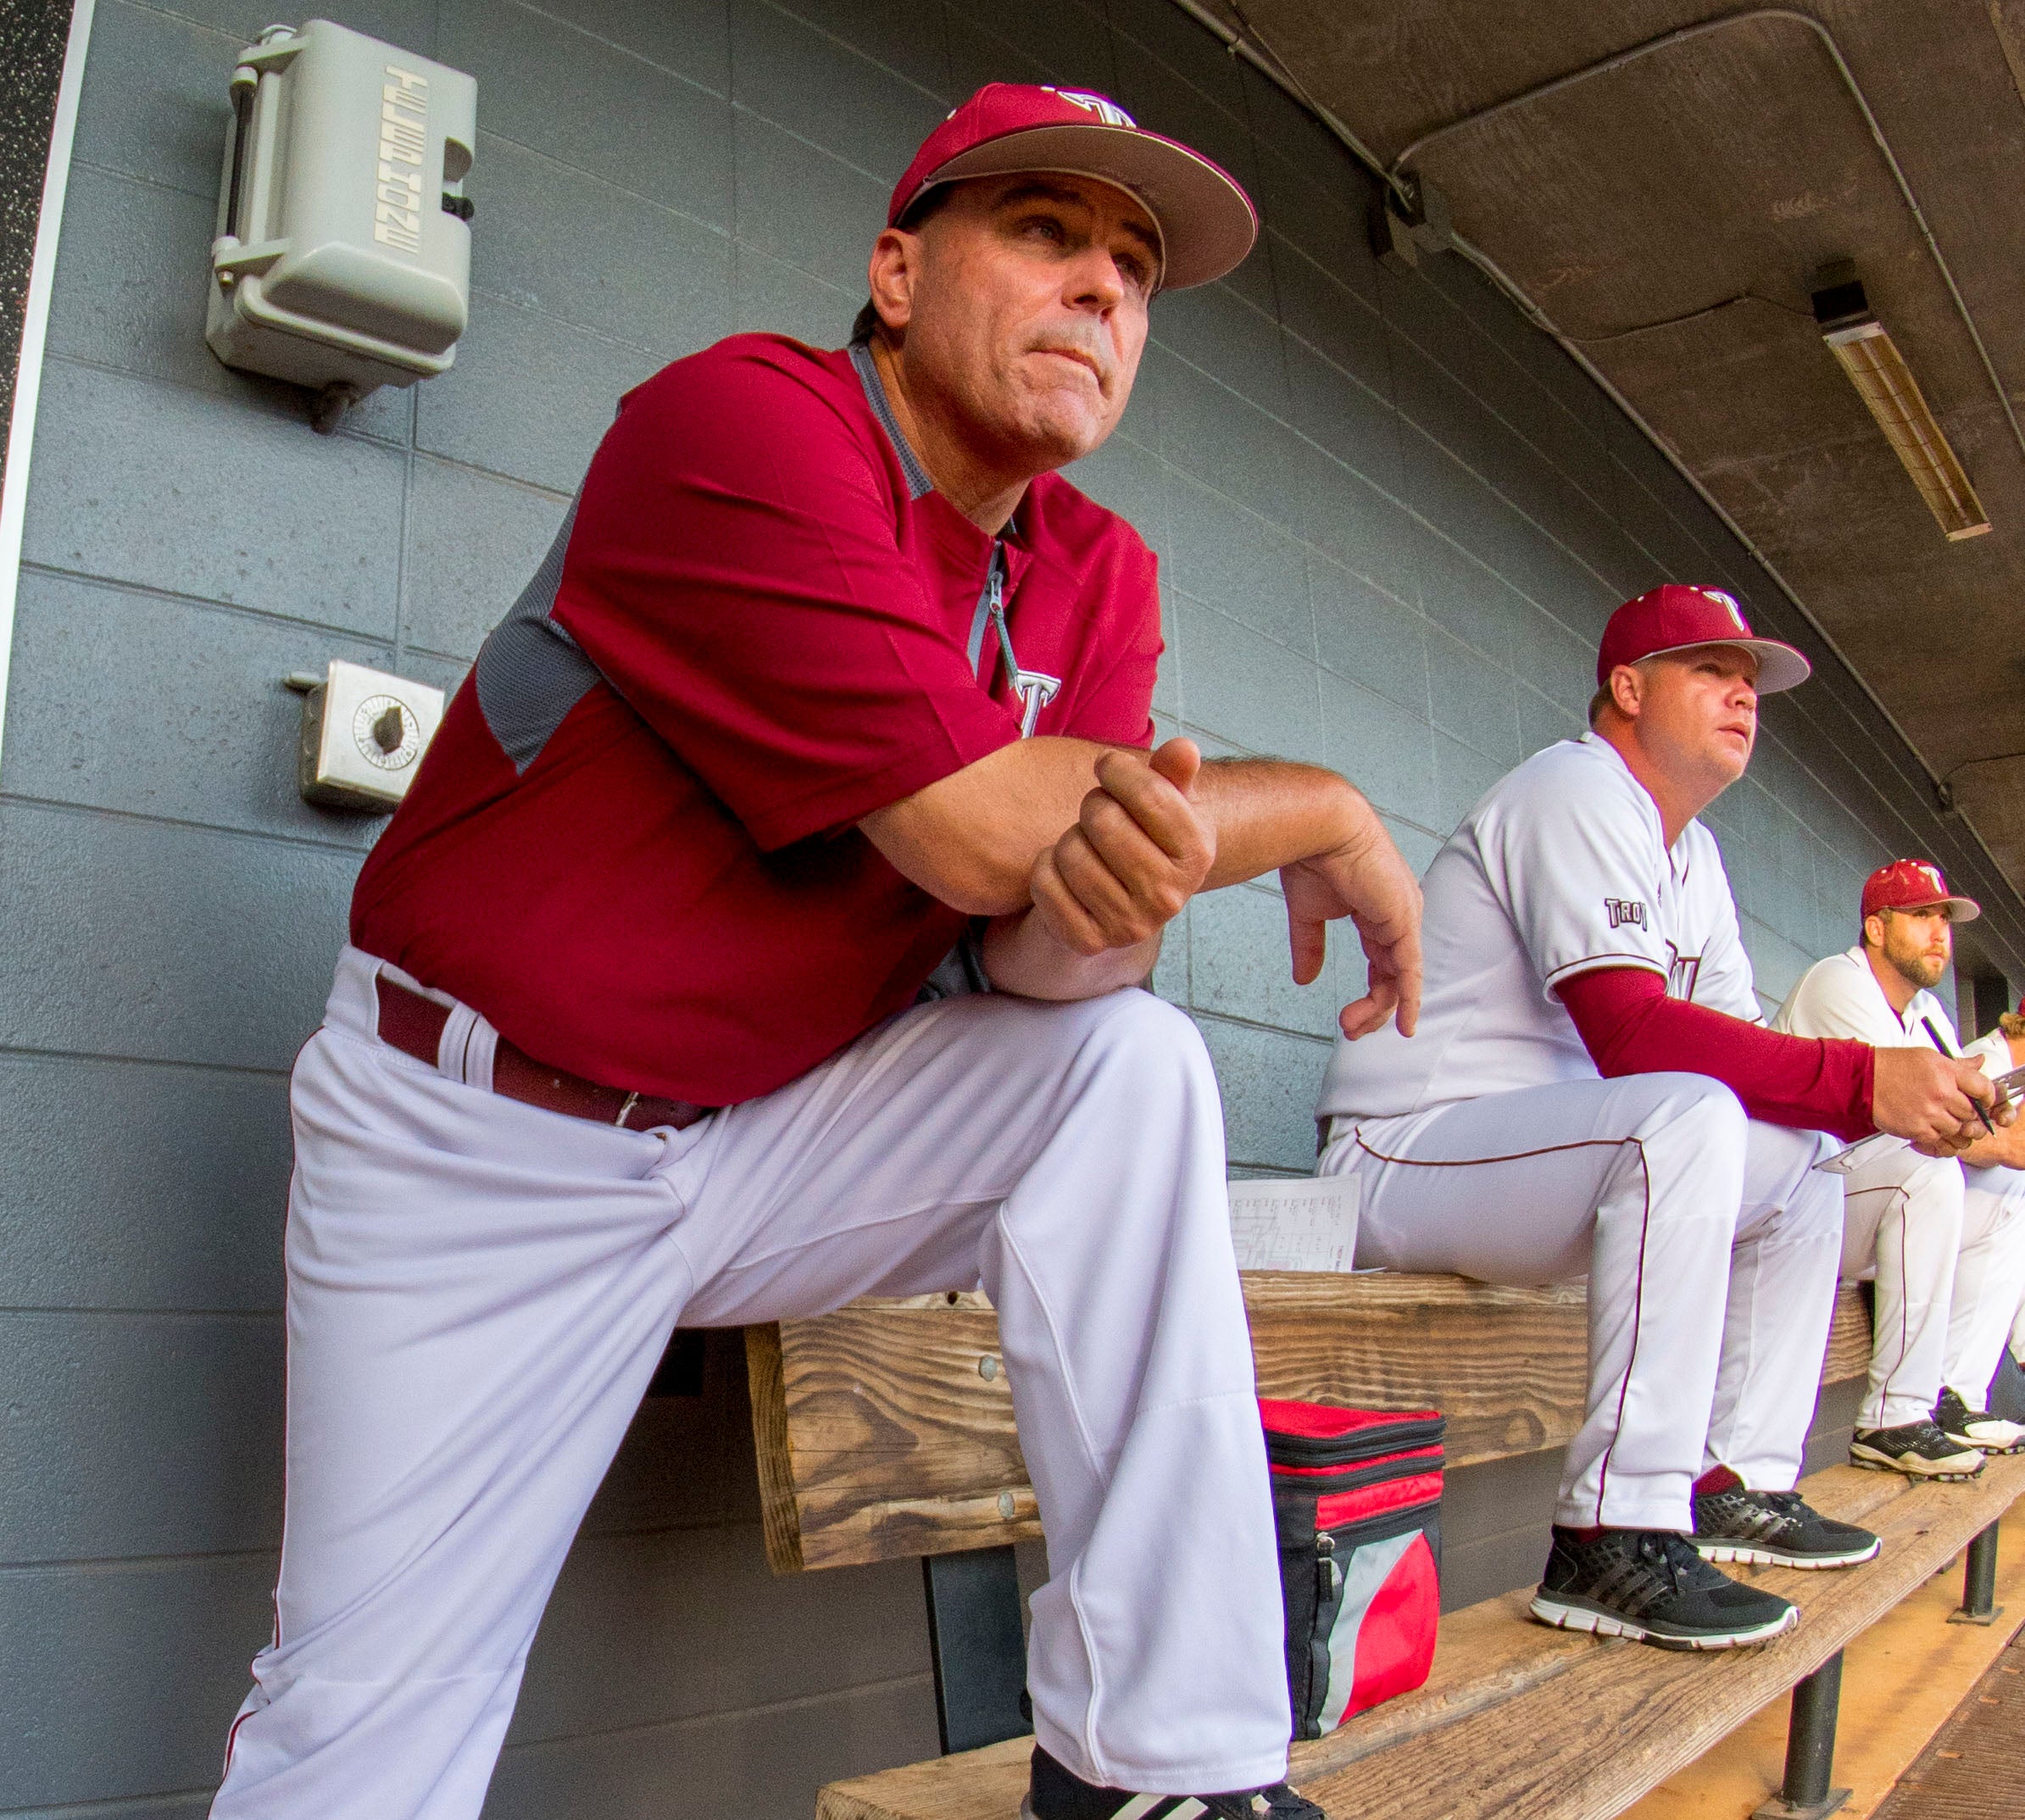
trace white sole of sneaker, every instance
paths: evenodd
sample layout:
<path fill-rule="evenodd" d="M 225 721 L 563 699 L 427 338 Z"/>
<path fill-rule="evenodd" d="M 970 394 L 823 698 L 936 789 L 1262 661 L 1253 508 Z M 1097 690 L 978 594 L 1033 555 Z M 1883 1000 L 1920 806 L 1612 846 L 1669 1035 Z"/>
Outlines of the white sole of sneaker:
<path fill-rule="evenodd" d="M 2025 1439 L 2007 1447 L 1950 1433 L 1946 1438 L 1966 1450 L 1975 1450 L 1991 1456 L 2011 1456 L 2025 1451 Z"/>
<path fill-rule="evenodd" d="M 1853 1444 L 1850 1461 L 1853 1466 L 1869 1470 L 1896 1472 L 1913 1479 L 1943 1481 L 1962 1481 L 1974 1478 L 1983 1472 L 1983 1460 L 1979 1455 L 1972 1467 L 1966 1468 L 1942 1467 L 1939 1464 L 1911 1456 L 1901 1461 L 1879 1452 L 1868 1451 Z"/>
<path fill-rule="evenodd" d="M 1841 1555 L 1801 1556 L 1770 1548 L 1746 1544 L 1695 1541 L 1694 1544 L 1703 1559 L 1716 1564 L 1731 1563 L 1780 1566 L 1804 1571 L 1843 1568 L 1867 1562 L 1878 1554 L 1881 1544 L 1875 1540 L 1866 1549 Z"/>
<path fill-rule="evenodd" d="M 1789 1607 L 1779 1619 L 1762 1626 L 1718 1634 L 1681 1634 L 1651 1629 L 1626 1617 L 1604 1612 L 1543 1595 L 1536 1595 L 1529 1608 L 1533 1617 L 1555 1627 L 1610 1637 L 1620 1637 L 1677 1650 L 1712 1651 L 1764 1645 L 1796 1627 L 1799 1618 L 1798 1608 Z"/>

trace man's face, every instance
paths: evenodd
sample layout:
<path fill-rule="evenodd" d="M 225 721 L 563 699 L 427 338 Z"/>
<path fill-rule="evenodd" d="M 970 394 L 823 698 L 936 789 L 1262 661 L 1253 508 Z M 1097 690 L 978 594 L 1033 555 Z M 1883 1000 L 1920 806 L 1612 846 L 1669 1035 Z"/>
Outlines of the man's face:
<path fill-rule="evenodd" d="M 1887 962 L 1905 980 L 1918 988 L 1930 988 L 1937 984 L 1952 960 L 1951 915 L 1945 904 L 1919 909 L 1878 913 L 1866 920 L 1866 933 Z"/>
<path fill-rule="evenodd" d="M 1757 709 L 1757 658 L 1738 646 L 1713 645 L 1653 657 L 1633 667 L 1638 677 L 1638 738 L 1652 760 L 1682 786 L 1705 789 L 1711 798 L 1743 776 L 1755 745 Z"/>
<path fill-rule="evenodd" d="M 1032 174 L 966 181 L 908 242 L 904 359 L 910 395 L 932 398 L 992 460 L 1035 473 L 1063 465 L 1095 449 L 1115 427 L 1127 404 L 1146 337 L 1149 305 L 1160 272 L 1160 240 L 1145 209 L 1126 192 L 1097 180 L 1058 174 Z"/>

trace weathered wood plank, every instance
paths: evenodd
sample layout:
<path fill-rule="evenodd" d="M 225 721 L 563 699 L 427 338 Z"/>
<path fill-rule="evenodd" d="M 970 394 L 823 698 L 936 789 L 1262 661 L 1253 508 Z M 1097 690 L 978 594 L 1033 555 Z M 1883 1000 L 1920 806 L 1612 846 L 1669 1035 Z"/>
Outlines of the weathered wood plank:
<path fill-rule="evenodd" d="M 2025 1458 L 1994 1461 L 1974 1484 L 1909 1487 L 1896 1477 L 1836 1467 L 1811 1478 L 1802 1489 L 1823 1511 L 1876 1528 L 1885 1543 L 1878 1561 L 1865 1567 L 1831 1575 L 1764 1569 L 1757 1580 L 1802 1605 L 1800 1628 L 1765 1649 L 1695 1656 L 1549 1629 L 1527 1619 L 1524 1590 L 1489 1600 L 1444 1617 L 1429 1684 L 1293 1750 L 1293 1780 L 1338 1820 L 1443 1820 L 1511 1815 L 1522 1820 L 1608 1820 L 1816 1667 L 1942 1567 L 2025 1489 Z M 1014 1820 L 1023 1793 L 1030 1740 L 1021 1739 L 831 1785 L 819 1795 L 816 1820 Z"/>
<path fill-rule="evenodd" d="M 1038 1536 L 1040 1522 L 1019 1444 L 993 1310 L 981 1295 L 860 1301 L 827 1316 L 748 1331 L 754 1417 L 770 1562 L 779 1573 L 976 1547 Z M 1586 1300 L 1581 1284 L 1513 1290 L 1446 1276 L 1246 1272 L 1244 1285 L 1261 1394 L 1382 1408 L 1440 1407 L 1449 1419 L 1449 1461 L 1458 1467 L 1563 1444 L 1580 1426 L 1586 1379 Z M 1826 1361 L 1824 1382 L 1861 1372 L 1868 1357 L 1868 1325 L 1853 1289 L 1844 1292 Z"/>

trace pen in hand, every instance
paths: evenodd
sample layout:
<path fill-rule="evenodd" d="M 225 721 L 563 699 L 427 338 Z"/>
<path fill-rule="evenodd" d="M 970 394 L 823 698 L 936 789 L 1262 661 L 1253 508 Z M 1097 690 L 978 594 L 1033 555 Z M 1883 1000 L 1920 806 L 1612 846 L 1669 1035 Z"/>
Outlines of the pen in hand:
<path fill-rule="evenodd" d="M 1944 1055 L 1957 1060 L 1961 1060 L 1943 1039 L 1930 1019 L 1922 1017 L 1921 1022 L 1934 1047 Z M 1995 1128 L 1988 1111 L 1979 1101 L 1971 1100 L 1978 1118 L 1989 1133 L 1994 1135 Z"/>

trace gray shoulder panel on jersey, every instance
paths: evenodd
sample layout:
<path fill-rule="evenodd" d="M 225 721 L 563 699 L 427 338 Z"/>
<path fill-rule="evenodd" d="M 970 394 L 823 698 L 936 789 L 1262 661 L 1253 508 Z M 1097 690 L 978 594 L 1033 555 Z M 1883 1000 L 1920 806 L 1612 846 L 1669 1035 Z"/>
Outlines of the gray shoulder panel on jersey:
<path fill-rule="evenodd" d="M 481 646 L 474 671 L 478 702 L 489 731 L 517 770 L 525 774 L 573 707 L 602 678 L 595 665 L 552 616 L 577 508 L 574 498 L 549 549 L 528 585 Z"/>
<path fill-rule="evenodd" d="M 907 481 L 910 498 L 918 498 L 933 490 L 933 484 L 901 430 L 866 341 L 854 341 L 848 352 L 871 408 L 893 447 Z"/>

